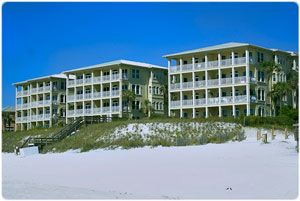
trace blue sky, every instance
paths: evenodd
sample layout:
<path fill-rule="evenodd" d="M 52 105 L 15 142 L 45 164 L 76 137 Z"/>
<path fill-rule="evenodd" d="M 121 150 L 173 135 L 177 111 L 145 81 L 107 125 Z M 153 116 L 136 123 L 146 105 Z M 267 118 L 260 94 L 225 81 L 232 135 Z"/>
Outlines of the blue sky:
<path fill-rule="evenodd" d="M 161 55 L 233 41 L 238 42 L 246 42 L 266 47 L 295 51 L 298 51 L 298 6 L 294 3 L 4 3 L 3 8 L 3 29 L 2 66 L 3 106 L 14 105 L 15 97 L 15 90 L 12 83 L 32 78 L 56 73 L 70 69 L 117 59 L 127 59 L 151 63 L 166 66 L 167 62 Z"/>

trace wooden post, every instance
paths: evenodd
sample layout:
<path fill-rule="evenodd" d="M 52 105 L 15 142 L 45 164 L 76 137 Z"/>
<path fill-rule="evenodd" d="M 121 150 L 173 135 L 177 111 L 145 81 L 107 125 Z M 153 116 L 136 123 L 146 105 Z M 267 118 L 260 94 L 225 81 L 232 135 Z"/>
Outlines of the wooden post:
<path fill-rule="evenodd" d="M 275 136 L 274 127 L 273 127 L 271 132 L 272 140 L 276 139 L 275 138 Z"/>
<path fill-rule="evenodd" d="M 299 152 L 299 135 L 298 137 L 299 129 L 298 131 L 299 127 L 298 129 L 298 123 L 293 125 L 294 127 L 294 138 L 297 143 L 296 146 L 296 151 Z"/>
<path fill-rule="evenodd" d="M 261 130 L 259 128 L 257 131 L 257 140 L 258 142 L 261 138 Z"/>
<path fill-rule="evenodd" d="M 288 134 L 287 129 L 286 127 L 284 132 L 285 136 L 285 139 L 288 139 Z"/>
<path fill-rule="evenodd" d="M 267 140 L 267 132 L 264 132 L 262 135 L 262 139 L 263 143 L 266 143 L 264 144 L 268 143 Z"/>

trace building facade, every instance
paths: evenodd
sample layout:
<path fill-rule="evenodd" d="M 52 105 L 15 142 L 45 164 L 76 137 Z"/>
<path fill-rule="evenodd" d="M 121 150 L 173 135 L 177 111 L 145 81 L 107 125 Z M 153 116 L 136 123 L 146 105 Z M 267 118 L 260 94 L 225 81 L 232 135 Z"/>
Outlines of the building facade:
<path fill-rule="evenodd" d="M 190 117 L 194 118 L 198 117 L 221 116 L 238 116 L 243 115 L 270 116 L 274 115 L 274 109 L 268 96 L 269 91 L 272 90 L 272 85 L 278 82 L 286 82 L 286 77 L 290 70 L 294 69 L 298 69 L 298 55 L 288 52 L 265 48 L 245 43 L 227 43 L 219 45 L 167 55 L 163 57 L 168 58 L 168 73 L 169 77 L 168 81 L 169 91 L 169 116 L 184 117 Z M 260 64 L 266 61 L 273 61 L 281 66 L 281 71 L 268 76 Z M 290 97 L 286 97 L 283 101 L 290 105 L 294 102 Z"/>
<path fill-rule="evenodd" d="M 26 130 L 31 128 L 40 127 L 50 127 L 55 124 L 60 122 L 63 123 L 65 122 L 65 106 L 66 98 L 65 94 L 66 86 L 66 76 L 63 74 L 57 74 L 33 79 L 22 82 L 15 83 L 16 91 L 16 100 L 15 105 L 16 111 L 15 115 L 16 123 L 16 130 Z"/>
<path fill-rule="evenodd" d="M 110 62 L 82 68 L 66 71 L 64 73 L 67 77 L 67 87 L 66 91 L 67 97 L 67 105 L 66 109 L 67 113 L 67 122 L 79 116 L 96 116 L 119 117 L 140 118 L 148 115 L 147 110 L 151 110 L 153 113 L 162 115 L 167 114 L 167 105 L 162 92 L 162 88 L 164 85 L 167 89 L 167 68 L 144 63 L 136 62 L 125 60 L 118 60 Z M 134 98 L 131 100 L 128 91 L 133 92 L 130 94 L 134 94 Z"/>

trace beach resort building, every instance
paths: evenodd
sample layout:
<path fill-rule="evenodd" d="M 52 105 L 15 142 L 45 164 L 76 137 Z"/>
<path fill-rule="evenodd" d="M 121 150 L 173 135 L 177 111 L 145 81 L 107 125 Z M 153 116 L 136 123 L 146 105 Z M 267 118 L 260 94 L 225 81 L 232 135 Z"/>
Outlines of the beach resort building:
<path fill-rule="evenodd" d="M 148 115 L 150 112 L 163 115 L 167 113 L 167 104 L 164 98 L 163 87 L 167 88 L 167 68 L 150 64 L 124 60 L 119 60 L 95 65 L 62 72 L 67 76 L 67 89 L 66 87 L 67 103 L 66 112 L 67 118 L 67 122 L 72 119 L 83 116 L 95 116 L 118 117 L 140 118 Z"/>
<path fill-rule="evenodd" d="M 169 112 L 169 116 L 182 117 L 188 117 L 231 116 L 249 115 L 266 116 L 271 116 L 275 115 L 274 106 L 271 99 L 268 94 L 272 89 L 272 85 L 278 82 L 286 82 L 288 73 L 293 69 L 298 70 L 298 55 L 294 53 L 274 49 L 270 49 L 245 43 L 238 43 L 233 42 L 212 46 L 167 55 L 163 56 L 168 60 L 168 70 Z M 261 67 L 261 63 L 267 61 L 272 61 L 281 66 L 281 71 L 272 73 L 268 75 L 265 69 Z M 296 106 L 297 101 L 292 97 L 286 97 L 281 100 L 286 104 Z"/>
<path fill-rule="evenodd" d="M 66 99 L 65 95 L 66 87 L 66 75 L 62 74 L 56 74 L 48 76 L 41 77 L 20 82 L 14 84 L 16 88 L 16 99 L 15 106 L 16 110 L 15 114 L 16 130 L 25 130 L 36 127 L 49 127 L 56 123 L 60 122 L 65 123 L 65 107 Z"/>

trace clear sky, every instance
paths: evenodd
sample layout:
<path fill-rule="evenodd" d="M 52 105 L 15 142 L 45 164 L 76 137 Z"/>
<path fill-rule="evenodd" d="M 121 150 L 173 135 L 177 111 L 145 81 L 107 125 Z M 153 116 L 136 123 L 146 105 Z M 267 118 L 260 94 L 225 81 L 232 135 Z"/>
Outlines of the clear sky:
<path fill-rule="evenodd" d="M 36 77 L 57 73 L 66 70 L 118 59 L 125 59 L 146 62 L 166 66 L 168 62 L 161 56 L 166 54 L 228 42 L 245 42 L 267 47 L 293 51 L 298 51 L 298 6 L 294 3 L 4 3 L 3 8 L 3 50 L 3 69 L 2 73 L 3 99 L 3 106 L 14 105 L 15 99 L 15 90 L 12 83 Z"/>

